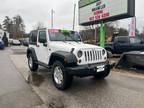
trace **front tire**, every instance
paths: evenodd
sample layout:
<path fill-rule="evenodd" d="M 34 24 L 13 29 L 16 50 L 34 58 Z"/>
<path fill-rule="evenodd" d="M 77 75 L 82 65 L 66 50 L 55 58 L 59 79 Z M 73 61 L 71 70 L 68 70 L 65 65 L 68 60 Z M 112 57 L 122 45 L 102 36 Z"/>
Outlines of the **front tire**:
<path fill-rule="evenodd" d="M 52 70 L 52 77 L 55 87 L 60 90 L 64 90 L 70 87 L 72 83 L 73 77 L 68 74 L 65 69 L 62 63 L 58 61 L 54 62 Z"/>
<path fill-rule="evenodd" d="M 30 69 L 30 70 L 34 72 L 38 70 L 38 64 L 35 63 L 33 55 L 30 53 L 28 57 L 28 65 Z"/>
<path fill-rule="evenodd" d="M 106 70 L 102 72 L 96 73 L 96 75 L 94 75 L 94 78 L 100 79 L 104 79 L 106 77 L 110 74 L 110 69 L 106 69 Z"/>

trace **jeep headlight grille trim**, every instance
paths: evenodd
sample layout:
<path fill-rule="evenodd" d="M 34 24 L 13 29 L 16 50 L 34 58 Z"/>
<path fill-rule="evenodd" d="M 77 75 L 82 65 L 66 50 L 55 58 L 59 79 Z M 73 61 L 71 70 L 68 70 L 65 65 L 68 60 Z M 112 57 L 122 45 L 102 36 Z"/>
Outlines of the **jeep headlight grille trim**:
<path fill-rule="evenodd" d="M 101 50 L 94 50 L 84 51 L 84 55 L 86 63 L 87 62 L 95 62 L 96 60 L 96 62 L 99 61 L 103 60 L 104 59 L 103 50 L 99 49 Z"/>
<path fill-rule="evenodd" d="M 80 49 L 77 54 L 78 57 L 81 58 L 83 54 L 83 53 Z"/>
<path fill-rule="evenodd" d="M 103 48 L 102 53 L 104 56 L 106 53 L 106 52 Z"/>

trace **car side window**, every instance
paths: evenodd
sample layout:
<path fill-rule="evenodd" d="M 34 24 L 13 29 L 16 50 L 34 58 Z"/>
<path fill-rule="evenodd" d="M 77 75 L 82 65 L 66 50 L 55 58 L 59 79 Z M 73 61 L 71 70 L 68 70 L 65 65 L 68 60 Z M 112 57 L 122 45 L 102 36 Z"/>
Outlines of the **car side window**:
<path fill-rule="evenodd" d="M 130 38 L 130 44 L 140 44 L 141 42 L 141 40 L 137 38 Z"/>
<path fill-rule="evenodd" d="M 128 43 L 128 39 L 124 37 L 120 37 L 119 39 L 118 37 L 118 43 L 120 43 L 124 44 Z"/>
<path fill-rule="evenodd" d="M 39 43 L 46 43 L 47 42 L 46 35 L 46 31 L 40 31 L 39 34 L 39 40 L 38 38 Z"/>
<path fill-rule="evenodd" d="M 32 31 L 30 35 L 29 42 L 30 44 L 38 42 L 37 41 L 37 31 L 33 32 Z"/>

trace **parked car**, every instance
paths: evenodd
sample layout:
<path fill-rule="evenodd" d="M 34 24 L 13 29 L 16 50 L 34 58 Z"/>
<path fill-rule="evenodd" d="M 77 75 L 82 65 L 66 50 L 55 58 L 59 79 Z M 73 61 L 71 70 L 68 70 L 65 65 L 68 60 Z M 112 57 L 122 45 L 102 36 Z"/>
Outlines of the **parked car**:
<path fill-rule="evenodd" d="M 5 45 L 4 47 L 4 43 L 0 38 L 0 49 L 4 49 Z"/>
<path fill-rule="evenodd" d="M 12 40 L 12 45 L 21 45 L 21 42 L 18 40 Z"/>
<path fill-rule="evenodd" d="M 25 38 L 24 40 L 23 38 L 23 44 L 24 46 L 28 46 L 29 44 L 29 38 Z"/>
<path fill-rule="evenodd" d="M 114 38 L 114 42 L 112 43 L 106 43 L 105 45 L 105 49 L 113 53 L 114 54 L 121 54 L 125 52 L 136 51 L 144 51 L 144 42 L 138 38 L 137 37 L 123 36 L 118 36 Z"/>
<path fill-rule="evenodd" d="M 27 50 L 28 65 L 31 71 L 33 72 L 37 72 L 38 66 L 40 65 L 52 70 L 52 77 L 55 87 L 61 90 L 63 90 L 71 86 L 73 78 L 73 76 L 82 77 L 90 76 L 94 76 L 96 78 L 102 78 L 102 79 L 108 76 L 110 72 L 111 68 L 113 68 L 114 64 L 114 62 L 109 62 L 107 59 L 107 53 L 105 49 L 101 47 L 93 45 L 88 44 L 84 44 L 81 40 L 81 38 L 78 32 L 67 30 L 47 29 L 42 29 L 38 30 L 32 31 L 30 35 L 29 46 Z"/>

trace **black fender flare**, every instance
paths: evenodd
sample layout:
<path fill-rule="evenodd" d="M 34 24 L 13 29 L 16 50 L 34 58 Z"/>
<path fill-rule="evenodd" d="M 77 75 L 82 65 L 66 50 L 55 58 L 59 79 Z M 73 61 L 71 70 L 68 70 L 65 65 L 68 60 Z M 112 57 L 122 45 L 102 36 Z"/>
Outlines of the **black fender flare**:
<path fill-rule="evenodd" d="M 59 51 L 55 51 L 57 52 L 53 52 L 50 57 L 49 64 L 50 65 L 52 65 L 55 60 L 55 59 L 59 59 L 63 61 L 65 60 L 63 59 L 66 59 L 65 63 L 69 64 L 73 63 L 77 63 L 77 59 L 75 55 L 71 52 Z"/>
<path fill-rule="evenodd" d="M 38 61 L 34 48 L 28 48 L 27 51 L 27 59 L 29 55 L 31 52 L 33 56 L 35 61 Z"/>
<path fill-rule="evenodd" d="M 112 47 L 105 47 L 105 48 L 108 52 L 109 50 L 113 52 L 112 53 L 114 52 L 114 48 Z"/>

